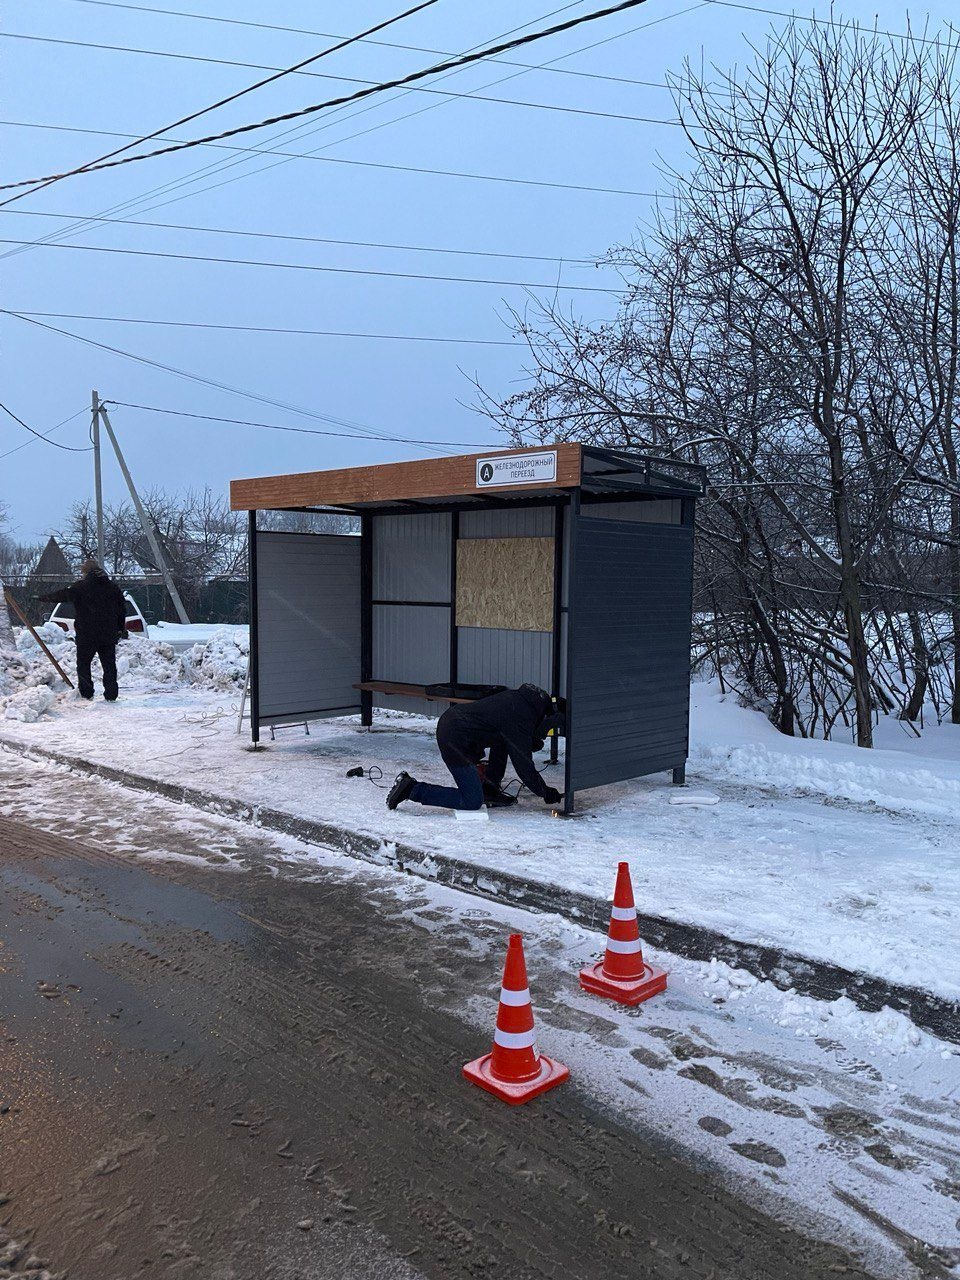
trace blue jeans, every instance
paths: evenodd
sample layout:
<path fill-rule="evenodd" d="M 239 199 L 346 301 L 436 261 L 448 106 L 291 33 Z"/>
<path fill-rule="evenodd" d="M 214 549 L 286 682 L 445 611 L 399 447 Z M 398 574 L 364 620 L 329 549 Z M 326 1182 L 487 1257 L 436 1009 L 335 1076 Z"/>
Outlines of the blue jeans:
<path fill-rule="evenodd" d="M 444 787 L 428 783 L 418 782 L 411 792 L 409 799 L 422 805 L 436 807 L 443 807 L 458 810 L 478 810 L 483 807 L 483 789 L 480 775 L 475 766 L 457 766 L 447 765 L 456 783 L 456 787 Z"/>

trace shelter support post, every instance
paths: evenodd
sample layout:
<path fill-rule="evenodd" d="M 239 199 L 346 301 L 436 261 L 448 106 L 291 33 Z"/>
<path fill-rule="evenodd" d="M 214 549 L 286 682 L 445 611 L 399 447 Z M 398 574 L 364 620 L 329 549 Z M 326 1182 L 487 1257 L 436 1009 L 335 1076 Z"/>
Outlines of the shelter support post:
<path fill-rule="evenodd" d="M 562 595 L 563 581 L 564 508 L 561 504 L 554 507 L 554 572 L 553 591 L 552 680 L 551 695 L 559 698 L 561 690 L 562 669 L 561 665 L 562 651 L 562 631 L 563 609 Z M 550 763 L 556 766 L 559 756 L 559 738 L 555 733 L 550 742 Z"/>
<path fill-rule="evenodd" d="M 459 677 L 459 638 L 456 613 L 457 591 L 457 550 L 460 526 L 460 512 L 455 510 L 450 515 L 450 606 L 449 663 L 449 682 L 453 687 L 457 684 Z"/>
<path fill-rule="evenodd" d="M 682 786 L 685 785 L 685 765 L 681 765 L 673 768 L 672 775 L 672 781 L 674 785 Z"/>
<path fill-rule="evenodd" d="M 575 717 L 576 713 L 573 676 L 574 664 L 575 609 L 577 594 L 576 565 L 576 549 L 581 500 L 580 489 L 573 489 L 566 512 L 568 554 L 566 567 L 567 579 L 567 635 L 564 692 L 567 702 L 565 751 L 564 814 L 568 816 L 574 812 L 575 796 L 572 784 L 573 774 L 573 757 L 575 749 Z"/>
<path fill-rule="evenodd" d="M 250 510 L 248 516 L 248 546 L 249 634 L 249 665 L 248 670 L 251 734 L 252 743 L 258 744 L 260 735 L 259 708 L 259 683 L 257 585 L 257 510 Z"/>
<path fill-rule="evenodd" d="M 361 682 L 367 682 L 373 679 L 373 647 L 372 642 L 373 620 L 373 516 L 364 513 L 361 517 L 361 663 Z M 362 689 L 360 695 L 361 725 L 365 727 L 373 726 L 373 692 Z"/>

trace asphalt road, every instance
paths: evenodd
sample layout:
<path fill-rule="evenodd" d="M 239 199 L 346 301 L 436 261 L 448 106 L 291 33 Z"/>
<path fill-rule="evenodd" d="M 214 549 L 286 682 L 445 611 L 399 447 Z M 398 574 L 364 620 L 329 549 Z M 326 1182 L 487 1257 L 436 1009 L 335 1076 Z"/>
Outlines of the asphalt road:
<path fill-rule="evenodd" d="M 473 958 L 465 924 L 455 918 L 427 940 L 355 875 L 285 876 L 257 857 L 255 834 L 246 835 L 245 869 L 195 861 L 146 862 L 124 855 L 83 821 L 84 783 L 79 779 L 65 837 L 5 817 L 0 822 L 0 1275 L 68 1274 L 71 1280 L 203 1277 L 208 1280 L 496 1276 L 516 1280 L 640 1277 L 730 1280 L 807 1280 L 868 1274 L 843 1251 L 811 1240 L 738 1200 L 705 1170 L 622 1127 L 574 1081 L 522 1108 L 510 1108 L 462 1081 L 459 1066 L 484 1048 L 469 1025 L 428 1005 L 421 980 L 439 967 L 475 986 L 480 963 L 495 990 L 496 962 Z M 163 844 L 193 854 L 188 824 L 171 822 Z"/>

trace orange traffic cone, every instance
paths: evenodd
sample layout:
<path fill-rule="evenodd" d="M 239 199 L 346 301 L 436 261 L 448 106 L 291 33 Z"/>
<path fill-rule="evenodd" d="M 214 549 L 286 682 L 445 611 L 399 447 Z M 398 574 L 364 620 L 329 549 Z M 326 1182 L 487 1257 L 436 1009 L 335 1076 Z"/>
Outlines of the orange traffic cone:
<path fill-rule="evenodd" d="M 537 1047 L 521 934 L 511 934 L 509 939 L 495 1030 L 492 1052 L 464 1065 L 463 1072 L 467 1079 L 512 1105 L 520 1104 L 563 1082 L 569 1075 L 568 1067 L 541 1054 Z"/>
<path fill-rule="evenodd" d="M 666 989 L 667 975 L 665 971 L 645 963 L 643 959 L 629 867 L 626 862 L 619 862 L 606 949 L 604 959 L 580 971 L 580 983 L 584 990 L 630 1005 L 636 1005 Z"/>

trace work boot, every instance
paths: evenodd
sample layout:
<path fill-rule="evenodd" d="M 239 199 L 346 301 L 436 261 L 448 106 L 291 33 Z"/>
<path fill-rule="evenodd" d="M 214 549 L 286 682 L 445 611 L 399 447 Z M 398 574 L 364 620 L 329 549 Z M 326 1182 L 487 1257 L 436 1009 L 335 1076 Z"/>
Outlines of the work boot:
<path fill-rule="evenodd" d="M 517 803 L 517 796 L 508 793 L 495 784 L 485 779 L 483 783 L 483 794 L 484 802 L 487 807 L 508 807 Z"/>
<path fill-rule="evenodd" d="M 405 772 L 401 772 L 396 778 L 395 782 L 388 795 L 386 802 L 388 809 L 394 810 L 409 797 L 417 782 L 412 776 Z"/>

